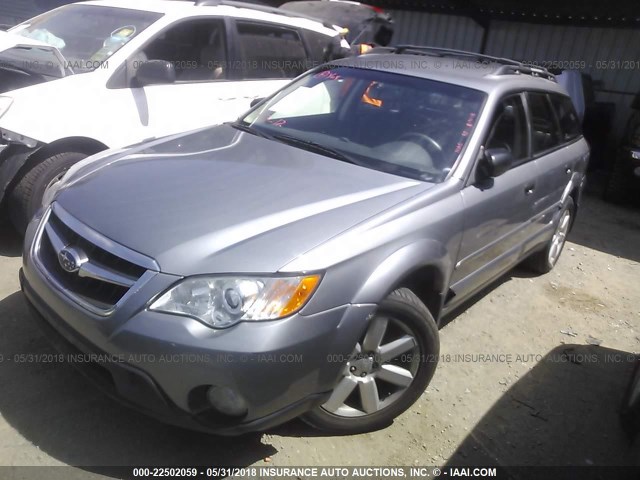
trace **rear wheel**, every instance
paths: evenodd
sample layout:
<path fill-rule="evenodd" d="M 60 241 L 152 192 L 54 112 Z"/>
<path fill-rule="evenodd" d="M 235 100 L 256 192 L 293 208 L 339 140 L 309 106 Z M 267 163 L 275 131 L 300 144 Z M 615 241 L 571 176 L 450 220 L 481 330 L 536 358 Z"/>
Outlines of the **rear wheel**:
<path fill-rule="evenodd" d="M 567 236 L 570 230 L 575 210 L 573 201 L 570 196 L 560 214 L 560 217 L 553 235 L 551 239 L 541 251 L 535 253 L 525 261 L 526 266 L 539 273 L 546 273 L 552 270 L 556 264 L 563 250 Z"/>
<path fill-rule="evenodd" d="M 356 344 L 328 401 L 305 415 L 303 419 L 314 427 L 338 433 L 358 433 L 382 428 L 388 425 L 415 402 L 425 390 L 435 371 L 439 353 L 439 339 L 436 323 L 426 306 L 408 289 L 402 288 L 391 293 L 380 305 L 363 336 Z"/>
<path fill-rule="evenodd" d="M 40 206 L 45 190 L 51 185 L 60 180 L 71 166 L 89 155 L 78 152 L 65 152 L 50 157 L 34 165 L 19 181 L 10 194 L 8 202 L 10 219 L 16 230 L 23 235 L 29 222 Z"/>

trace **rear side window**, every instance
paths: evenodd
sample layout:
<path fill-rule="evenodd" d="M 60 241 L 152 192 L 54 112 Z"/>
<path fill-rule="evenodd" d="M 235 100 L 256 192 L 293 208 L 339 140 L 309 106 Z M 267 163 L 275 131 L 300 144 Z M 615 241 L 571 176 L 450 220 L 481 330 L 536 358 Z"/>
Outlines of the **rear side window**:
<path fill-rule="evenodd" d="M 556 147 L 561 143 L 559 131 L 553 111 L 548 96 L 543 93 L 533 93 L 531 92 L 527 94 L 531 118 L 532 134 L 532 150 L 534 155 Z"/>
<path fill-rule="evenodd" d="M 170 62 L 175 68 L 177 81 L 184 82 L 207 81 L 220 80 L 227 77 L 226 36 L 223 21 L 218 19 L 198 19 L 182 22 L 173 26 L 161 33 L 140 51 L 130 58 L 130 64 L 136 69 L 147 60 L 164 60 Z"/>
<path fill-rule="evenodd" d="M 333 37 L 310 30 L 303 30 L 302 34 L 308 47 L 311 63 L 310 67 L 319 65 L 329 60 L 335 48 L 334 43 L 334 37 Z"/>
<path fill-rule="evenodd" d="M 244 66 L 244 76 L 248 79 L 261 79 L 294 78 L 307 70 L 307 61 L 306 52 L 302 40 L 296 30 L 268 24 L 245 22 L 238 22 L 237 26 L 238 32 L 238 41 L 242 62 Z"/>
<path fill-rule="evenodd" d="M 492 126 L 486 143 L 485 144 L 485 149 L 503 148 L 511 152 L 513 159 L 515 163 L 520 163 L 528 157 L 527 138 L 527 125 L 525 112 L 521 95 L 514 95 L 503 100 L 496 110 Z"/>
<path fill-rule="evenodd" d="M 569 97 L 561 96 L 563 95 L 553 94 L 551 100 L 557 116 L 560 126 L 561 133 L 564 141 L 569 141 L 581 135 L 581 124 L 572 101 Z"/>

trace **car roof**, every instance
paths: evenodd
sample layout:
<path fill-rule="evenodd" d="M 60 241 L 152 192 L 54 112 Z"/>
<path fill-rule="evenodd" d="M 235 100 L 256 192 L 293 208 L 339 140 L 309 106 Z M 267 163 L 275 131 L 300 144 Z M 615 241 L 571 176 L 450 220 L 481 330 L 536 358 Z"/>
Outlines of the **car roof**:
<path fill-rule="evenodd" d="M 286 11 L 247 2 L 228 0 L 212 0 L 207 4 L 197 5 L 198 2 L 182 0 L 138 0 L 134 2 L 130 0 L 90 0 L 77 3 L 79 4 L 121 8 L 159 13 L 177 18 L 211 14 L 224 15 L 267 21 L 308 29 L 334 36 L 339 33 L 337 29 L 330 25 L 319 20 L 299 15 L 294 12 Z"/>
<path fill-rule="evenodd" d="M 522 90 L 543 90 L 568 95 L 563 87 L 556 82 L 555 77 L 545 69 L 528 66 L 516 61 L 482 55 L 470 52 L 424 47 L 408 47 L 377 48 L 364 55 L 342 59 L 331 63 L 335 65 L 363 68 L 407 75 L 459 85 L 489 93 L 497 91 Z"/>

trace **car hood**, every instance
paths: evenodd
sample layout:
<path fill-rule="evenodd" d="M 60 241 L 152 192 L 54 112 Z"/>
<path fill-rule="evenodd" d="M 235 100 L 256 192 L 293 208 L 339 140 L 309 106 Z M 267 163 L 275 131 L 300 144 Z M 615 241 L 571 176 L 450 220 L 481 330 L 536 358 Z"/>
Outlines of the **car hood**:
<path fill-rule="evenodd" d="M 155 259 L 163 272 L 181 275 L 236 272 L 275 272 L 300 255 L 359 223 L 419 193 L 432 185 L 346 163 L 239 131 L 227 124 L 169 138 L 113 155 L 102 154 L 75 169 L 55 199 L 66 211 L 91 228 L 112 240 Z"/>

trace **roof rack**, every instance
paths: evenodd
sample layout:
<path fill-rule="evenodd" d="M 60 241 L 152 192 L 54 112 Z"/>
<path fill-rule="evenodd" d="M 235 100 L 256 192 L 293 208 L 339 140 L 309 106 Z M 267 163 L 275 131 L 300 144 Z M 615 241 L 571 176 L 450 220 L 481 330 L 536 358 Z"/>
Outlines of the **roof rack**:
<path fill-rule="evenodd" d="M 502 65 L 492 74 L 496 75 L 519 74 L 525 74 L 550 80 L 557 81 L 554 75 L 544 68 L 527 66 L 521 62 L 501 57 L 498 57 L 460 50 L 436 47 L 409 45 L 399 45 L 394 47 L 377 47 L 368 51 L 367 53 L 389 53 L 402 54 L 406 53 L 437 56 L 442 57 L 459 57 L 495 63 Z"/>
<path fill-rule="evenodd" d="M 260 0 L 247 0 L 243 1 L 233 0 L 196 0 L 195 6 L 230 6 L 238 8 L 247 8 L 260 11 L 267 13 L 275 14 L 293 18 L 301 18 L 314 21 L 320 23 L 327 28 L 334 29 L 334 25 L 328 22 L 313 17 L 272 6 L 269 5 Z"/>
<path fill-rule="evenodd" d="M 400 54 L 407 53 L 422 54 L 440 56 L 452 56 L 470 58 L 481 60 L 485 60 L 506 65 L 521 65 L 521 63 L 510 59 L 492 56 L 461 50 L 426 46 L 408 45 L 405 44 L 392 47 L 394 53 Z"/>
<path fill-rule="evenodd" d="M 557 82 L 555 74 L 550 73 L 547 69 L 540 67 L 532 67 L 522 64 L 518 65 L 503 65 L 493 74 L 497 75 L 520 74 L 524 74 L 547 79 L 552 81 Z"/>

